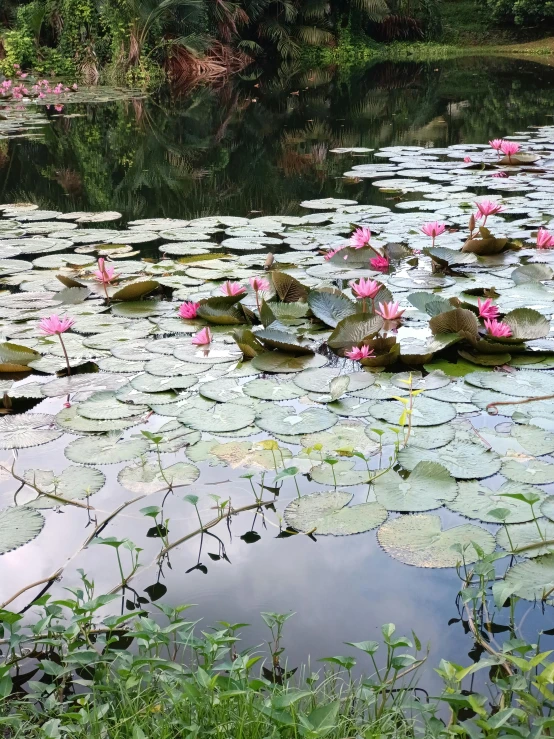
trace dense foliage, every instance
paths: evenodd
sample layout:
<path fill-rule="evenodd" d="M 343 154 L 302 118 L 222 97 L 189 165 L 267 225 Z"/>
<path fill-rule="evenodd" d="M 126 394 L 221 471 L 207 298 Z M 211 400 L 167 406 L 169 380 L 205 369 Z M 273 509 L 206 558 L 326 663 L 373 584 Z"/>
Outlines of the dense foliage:
<path fill-rule="evenodd" d="M 496 20 L 511 21 L 518 25 L 531 24 L 547 21 L 554 22 L 554 2 L 551 0 L 488 0 L 488 5 Z"/>
<path fill-rule="evenodd" d="M 208 2 L 204 0 L 27 0 L 20 2 L 4 0 L 0 4 L 0 22 L 4 72 L 12 69 L 14 63 L 33 68 L 42 73 L 80 76 L 90 82 L 96 82 L 103 71 L 106 78 L 119 81 L 153 81 L 165 72 L 176 78 L 189 75 L 210 76 L 215 70 L 242 68 L 253 58 L 262 58 L 271 63 L 284 59 L 298 57 L 305 46 L 331 46 L 353 38 L 369 40 L 420 39 L 438 30 L 438 0 L 334 0 L 330 3 L 325 0 L 241 0 L 237 2 Z"/>

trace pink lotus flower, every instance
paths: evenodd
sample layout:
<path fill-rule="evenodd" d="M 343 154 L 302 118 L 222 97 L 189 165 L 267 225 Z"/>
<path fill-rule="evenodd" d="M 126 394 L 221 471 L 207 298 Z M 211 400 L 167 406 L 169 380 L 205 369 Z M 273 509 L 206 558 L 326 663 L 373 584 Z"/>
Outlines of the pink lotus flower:
<path fill-rule="evenodd" d="M 193 319 L 197 317 L 197 313 L 200 303 L 196 303 L 190 301 L 182 303 L 179 307 L 178 312 L 179 316 L 184 319 Z"/>
<path fill-rule="evenodd" d="M 493 174 L 492 173 L 492 177 L 497 178 L 506 178 L 509 176 L 507 172 L 503 171 L 500 171 Z"/>
<path fill-rule="evenodd" d="M 368 298 L 373 300 L 383 285 L 375 281 L 369 279 L 360 278 L 358 282 L 351 282 L 350 285 L 352 291 L 358 299 Z"/>
<path fill-rule="evenodd" d="M 105 258 L 98 258 L 98 270 L 94 274 L 97 281 L 102 283 L 105 285 L 110 284 L 113 280 L 119 276 L 115 272 L 114 267 L 105 267 Z"/>
<path fill-rule="evenodd" d="M 69 317 L 61 318 L 55 314 L 40 320 L 39 327 L 43 334 L 48 335 L 58 335 L 67 331 L 73 326 L 75 319 Z"/>
<path fill-rule="evenodd" d="M 269 281 L 263 278 L 257 277 L 250 277 L 249 280 L 251 286 L 255 292 L 263 291 L 262 292 L 268 291 L 270 287 Z"/>
<path fill-rule="evenodd" d="M 51 316 L 43 318 L 39 323 L 39 327 L 43 334 L 51 336 L 56 334 L 58 337 L 65 357 L 68 374 L 69 376 L 71 372 L 69 359 L 63 339 L 61 334 L 65 332 L 71 328 L 76 321 L 71 317 L 61 318 L 55 314 Z"/>
<path fill-rule="evenodd" d="M 205 327 L 192 338 L 192 344 L 197 345 L 207 345 L 211 343 L 212 339 L 212 335 L 209 328 Z"/>
<path fill-rule="evenodd" d="M 374 258 L 370 259 L 370 265 L 373 270 L 385 273 L 388 272 L 390 264 L 388 258 L 379 256 Z"/>
<path fill-rule="evenodd" d="M 464 162 L 467 163 L 471 163 L 472 161 L 471 157 L 467 156 L 465 157 L 464 158 Z"/>
<path fill-rule="evenodd" d="M 495 139 L 490 141 L 489 140 L 489 144 L 495 151 L 500 152 L 503 143 L 504 143 L 502 139 Z"/>
<path fill-rule="evenodd" d="M 509 326 L 505 323 L 498 321 L 494 319 L 490 320 L 485 318 L 484 324 L 487 331 L 489 335 L 496 337 L 502 337 L 507 338 L 511 336 L 512 332 Z"/>
<path fill-rule="evenodd" d="M 537 234 L 537 247 L 540 249 L 554 248 L 554 235 L 544 228 L 540 228 Z"/>
<path fill-rule="evenodd" d="M 377 315 L 378 314 L 386 320 L 396 320 L 400 319 L 405 311 L 399 309 L 399 303 L 391 301 L 384 303 L 379 303 L 379 309 L 376 310 Z"/>
<path fill-rule="evenodd" d="M 221 292 L 228 296 L 233 296 L 245 294 L 246 290 L 240 283 L 236 282 L 232 282 L 228 280 L 225 284 L 221 286 Z"/>
<path fill-rule="evenodd" d="M 325 254 L 324 257 L 325 260 L 328 261 L 340 251 L 346 247 L 343 246 L 328 250 Z"/>
<path fill-rule="evenodd" d="M 350 245 L 354 248 L 361 248 L 369 244 L 371 237 L 371 233 L 370 229 L 366 227 L 356 229 L 350 238 Z"/>
<path fill-rule="evenodd" d="M 518 143 L 510 141 L 502 141 L 501 150 L 511 161 L 511 156 L 515 154 L 520 150 L 520 146 Z"/>
<path fill-rule="evenodd" d="M 493 201 L 487 199 L 480 202 L 476 202 L 475 204 L 477 207 L 478 211 L 476 215 L 477 220 L 484 216 L 483 226 L 485 225 L 488 217 L 496 214 L 502 211 L 503 207 L 499 204 Z"/>
<path fill-rule="evenodd" d="M 358 361 L 365 358 L 370 357 L 374 355 L 374 350 L 369 348 L 367 345 L 363 345 L 361 348 L 355 347 L 350 350 L 345 352 L 345 356 L 353 360 Z"/>
<path fill-rule="evenodd" d="M 422 224 L 421 231 L 428 236 L 432 238 L 432 246 L 434 247 L 436 237 L 444 233 L 446 229 L 446 225 L 442 223 L 436 221 L 434 222 L 429 222 Z"/>
<path fill-rule="evenodd" d="M 478 298 L 479 317 L 486 319 L 496 319 L 499 314 L 499 310 L 497 306 L 493 305 L 492 299 L 487 299 L 483 301 Z"/>

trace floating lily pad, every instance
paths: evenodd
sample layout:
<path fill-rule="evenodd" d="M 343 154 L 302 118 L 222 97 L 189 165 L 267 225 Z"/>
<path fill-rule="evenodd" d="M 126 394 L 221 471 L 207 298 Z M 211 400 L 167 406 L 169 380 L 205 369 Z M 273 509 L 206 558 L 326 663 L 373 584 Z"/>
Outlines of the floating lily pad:
<path fill-rule="evenodd" d="M 378 476 L 373 484 L 377 500 L 389 510 L 404 512 L 424 511 L 439 507 L 445 502 L 453 500 L 458 493 L 458 486 L 444 466 L 434 462 L 426 462 L 422 461 L 415 466 L 409 477 L 403 477 L 393 470 L 390 470 L 383 475 Z"/>
<path fill-rule="evenodd" d="M 554 482 L 554 464 L 549 464 L 545 462 L 533 459 L 523 459 L 519 461 L 515 460 L 507 460 L 502 464 L 501 473 L 507 478 L 515 482 L 533 484 L 537 485 L 548 484 Z"/>
<path fill-rule="evenodd" d="M 366 532 L 377 527 L 386 519 L 387 513 L 385 509 L 377 503 L 367 503 L 354 506 L 346 507 L 352 498 L 350 494 L 338 491 L 331 493 L 321 493 L 304 496 L 290 503 L 285 510 L 284 516 L 288 525 L 297 530 L 306 533 L 314 533 L 318 535 L 348 535 Z"/>
<path fill-rule="evenodd" d="M 55 417 L 55 422 L 60 428 L 72 433 L 78 434 L 91 432 L 96 433 L 104 433 L 126 429 L 136 425 L 144 420 L 144 415 L 138 415 L 123 419 L 101 420 L 95 420 L 84 418 L 78 414 L 78 406 L 70 406 L 72 407 L 62 409 Z M 61 436 L 61 431 L 56 433 Z"/>
<path fill-rule="evenodd" d="M 320 354 L 299 355 L 295 356 L 282 352 L 272 351 L 274 352 L 265 352 L 254 357 L 251 361 L 254 368 L 263 372 L 280 373 L 284 373 L 299 372 L 308 368 L 321 367 L 327 364 L 327 359 Z"/>
<path fill-rule="evenodd" d="M 355 465 L 354 461 L 339 461 L 334 464 L 322 463 L 321 465 L 313 467 L 309 474 L 316 483 L 336 486 L 343 486 L 356 485 L 369 482 L 370 476 L 367 469 L 354 469 Z"/>
<path fill-rule="evenodd" d="M 510 568 L 507 572 L 505 578 L 505 584 L 510 593 L 531 601 L 540 600 L 551 598 L 548 602 L 552 603 L 552 593 L 554 589 L 554 554 L 548 554 L 543 556 L 521 562 Z"/>
<path fill-rule="evenodd" d="M 435 515 L 418 515 L 409 516 L 405 515 L 387 522 L 379 530 L 377 535 L 380 544 L 388 554 L 406 564 L 420 567 L 435 568 L 455 567 L 459 563 L 474 563 L 479 557 L 478 550 L 472 545 L 474 543 L 488 555 L 495 550 L 495 539 L 487 530 L 472 524 L 467 524 L 448 529 L 442 530 L 440 517 Z"/>
<path fill-rule="evenodd" d="M 497 509 L 505 509 L 507 513 L 505 521 L 510 524 L 533 520 L 533 513 L 529 504 L 513 498 L 501 496 L 522 493 L 529 493 L 538 494 L 546 500 L 545 494 L 539 489 L 518 483 L 506 482 L 497 490 L 493 490 L 475 480 L 459 483 L 459 493 L 456 499 L 446 504 L 448 508 L 470 518 L 474 518 L 489 523 L 500 523 L 499 519 L 489 513 Z M 541 506 L 538 502 L 537 509 Z"/>
<path fill-rule="evenodd" d="M 256 421 L 258 427 L 273 434 L 301 435 L 325 430 L 333 426 L 337 421 L 337 417 L 325 409 L 313 407 L 299 413 L 293 406 L 278 406 L 274 405 L 262 411 Z"/>
<path fill-rule="evenodd" d="M 268 401 L 275 401 L 290 400 L 298 398 L 305 393 L 289 381 L 280 383 L 276 381 L 268 379 L 255 379 L 250 381 L 242 386 L 244 393 L 248 396 Z"/>
<path fill-rule="evenodd" d="M 113 391 L 105 391 L 96 393 L 87 400 L 77 406 L 77 411 L 79 415 L 85 418 L 99 420 L 105 420 L 125 418 L 148 412 L 148 406 L 130 405 L 120 402 Z"/>
<path fill-rule="evenodd" d="M 212 410 L 202 410 L 195 407 L 185 408 L 180 414 L 178 418 L 184 424 L 195 430 L 210 432 L 215 434 L 244 428 L 252 424 L 255 418 L 255 413 L 251 408 L 233 403 L 223 403 L 218 405 Z"/>
<path fill-rule="evenodd" d="M 166 467 L 161 470 L 158 464 L 152 462 L 147 464 L 130 467 L 126 467 L 120 471 L 117 478 L 120 485 L 136 494 L 151 494 L 163 490 L 192 484 L 196 481 L 200 473 L 196 466 L 182 462 Z"/>
<path fill-rule="evenodd" d="M 357 312 L 357 307 L 354 302 L 349 299 L 341 293 L 330 292 L 318 290 L 312 290 L 308 297 L 308 304 L 314 315 L 329 326 L 335 328 L 340 321 L 348 316 Z"/>
<path fill-rule="evenodd" d="M 4 416 L 0 418 L 0 449 L 13 449 L 26 448 L 40 445 L 58 439 L 63 433 L 53 426 L 54 419 L 51 415 L 39 413 L 32 413 L 25 415 Z"/>
<path fill-rule="evenodd" d="M 329 431 L 319 432 L 303 436 L 300 440 L 303 447 L 309 448 L 321 445 L 321 451 L 314 451 L 315 455 L 321 455 L 319 459 L 331 454 L 346 454 L 355 450 L 365 454 L 375 453 L 378 449 L 378 444 L 368 436 L 364 436 L 364 430 L 369 428 L 359 421 L 341 420 Z"/>
<path fill-rule="evenodd" d="M 144 438 L 136 438 L 122 441 L 119 433 L 114 433 L 106 436 L 93 438 L 87 437 L 76 439 L 68 444 L 65 450 L 65 456 L 72 461 L 84 464 L 112 464 L 131 460 L 147 452 L 149 447 L 148 441 Z"/>
<path fill-rule="evenodd" d="M 405 469 L 412 470 L 421 461 L 430 461 L 443 465 L 455 479 L 479 479 L 488 477 L 498 472 L 502 463 L 498 455 L 482 446 L 470 442 L 454 441 L 436 450 L 409 446 L 399 452 L 398 461 Z"/>
<path fill-rule="evenodd" d="M 26 544 L 38 536 L 44 525 L 44 519 L 41 513 L 26 506 L 19 506 L 0 509 L 0 554 L 4 554 L 20 547 Z"/>
<path fill-rule="evenodd" d="M 497 544 L 506 551 L 529 559 L 548 554 L 554 554 L 554 522 L 542 519 L 533 522 L 513 524 L 499 530 L 497 534 Z"/>
<path fill-rule="evenodd" d="M 105 482 L 105 476 L 101 471 L 90 467 L 70 466 L 63 470 L 59 475 L 50 470 L 28 469 L 23 473 L 24 479 L 42 492 L 50 495 L 59 496 L 67 500 L 74 500 L 81 501 L 98 492 L 103 486 Z M 62 501 L 43 495 L 38 495 L 38 497 L 26 504 L 30 507 L 43 509 L 54 508 L 64 505 Z"/>
<path fill-rule="evenodd" d="M 421 395 L 414 398 L 412 405 L 411 426 L 431 426 L 443 424 L 457 417 L 456 409 L 449 403 L 434 400 Z M 401 425 L 408 425 L 409 421 L 407 415 L 404 416 L 402 424 L 399 422 L 409 405 L 394 400 L 381 402 L 371 405 L 370 412 L 373 416 L 393 424 Z"/>

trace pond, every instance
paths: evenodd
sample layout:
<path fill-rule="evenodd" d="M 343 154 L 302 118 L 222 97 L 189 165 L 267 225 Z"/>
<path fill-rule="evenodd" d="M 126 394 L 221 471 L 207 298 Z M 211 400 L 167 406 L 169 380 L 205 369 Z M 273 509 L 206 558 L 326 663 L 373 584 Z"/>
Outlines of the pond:
<path fill-rule="evenodd" d="M 267 640 L 259 612 L 297 613 L 286 626 L 284 645 L 289 666 L 320 657 L 348 653 L 343 643 L 378 638 L 380 625 L 389 622 L 432 646 L 428 680 L 439 657 L 465 664 L 473 645 L 457 594 L 462 584 L 455 563 L 505 549 L 502 573 L 510 566 L 504 600 L 515 592 L 529 635 L 552 620 L 533 600 L 549 593 L 553 582 L 554 404 L 540 397 L 554 395 L 553 281 L 554 251 L 536 246 L 537 232 L 554 218 L 554 69 L 529 61 L 466 58 L 428 63 L 379 63 L 360 70 L 295 70 L 277 79 L 234 79 L 219 88 L 97 102 L 68 102 L 62 110 L 38 108 L 33 116 L 6 106 L 0 150 L 3 214 L 0 224 L 1 383 L 5 414 L 0 420 L 1 466 L 11 469 L 0 480 L 0 605 L 21 611 L 40 592 L 56 594 L 79 583 L 79 569 L 94 580 L 97 593 L 117 590 L 122 575 L 131 577 L 117 607 L 135 609 L 146 602 L 192 603 L 206 626 L 218 620 L 251 623 L 248 644 Z M 43 338 L 37 321 L 54 314 L 75 319 L 62 344 L 55 333 Z M 358 301 L 350 283 L 370 278 L 377 286 Z M 520 146 L 507 157 L 487 145 L 500 137 Z M 235 510 L 203 535 L 188 536 L 229 508 Z M 426 221 L 446 224 L 435 237 L 421 230 Z M 392 315 L 379 316 L 378 303 L 399 301 Z M 475 203 L 482 203 L 482 218 L 468 231 Z M 176 311 L 182 302 L 198 303 L 184 319 Z M 498 639 L 506 627 L 500 614 L 490 633 Z M 211 344 L 191 341 L 208 326 Z M 352 230 L 365 228 L 360 242 L 350 246 Z M 106 258 L 107 271 L 94 275 L 98 257 Z M 365 344 L 369 356 L 345 355 Z M 488 298 L 493 302 L 490 315 L 478 307 Z M 502 209 L 486 214 L 486 198 Z"/>

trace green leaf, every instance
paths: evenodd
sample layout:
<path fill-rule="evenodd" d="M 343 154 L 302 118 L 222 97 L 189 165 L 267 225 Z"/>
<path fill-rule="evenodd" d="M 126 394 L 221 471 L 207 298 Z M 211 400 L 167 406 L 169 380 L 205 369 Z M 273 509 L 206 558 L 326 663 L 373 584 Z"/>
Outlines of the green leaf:
<path fill-rule="evenodd" d="M 357 312 L 357 305 L 341 293 L 337 291 L 312 290 L 308 297 L 308 304 L 314 315 L 327 325 L 335 328 L 342 319 Z"/>
<path fill-rule="evenodd" d="M 41 513 L 29 507 L 22 506 L 0 509 L 0 555 L 18 548 L 29 542 L 38 536 L 44 525 L 44 519 Z"/>
<path fill-rule="evenodd" d="M 351 494 L 338 491 L 330 493 L 319 493 L 303 496 L 292 501 L 285 510 L 284 517 L 288 525 L 299 531 L 324 535 L 334 535 L 339 536 L 365 532 L 377 527 L 386 519 L 387 513 L 385 509 L 377 503 L 367 503 L 346 507 L 352 498 Z"/>
<path fill-rule="evenodd" d="M 334 349 L 348 349 L 361 343 L 365 339 L 369 339 L 375 336 L 381 329 L 383 325 L 383 320 L 380 316 L 361 313 L 357 313 L 342 319 L 331 334 L 328 340 L 328 345 Z"/>
<path fill-rule="evenodd" d="M 306 300 L 308 296 L 308 289 L 292 276 L 286 273 L 277 271 L 272 271 L 271 276 L 276 293 L 281 301 L 289 303 L 297 302 Z"/>

